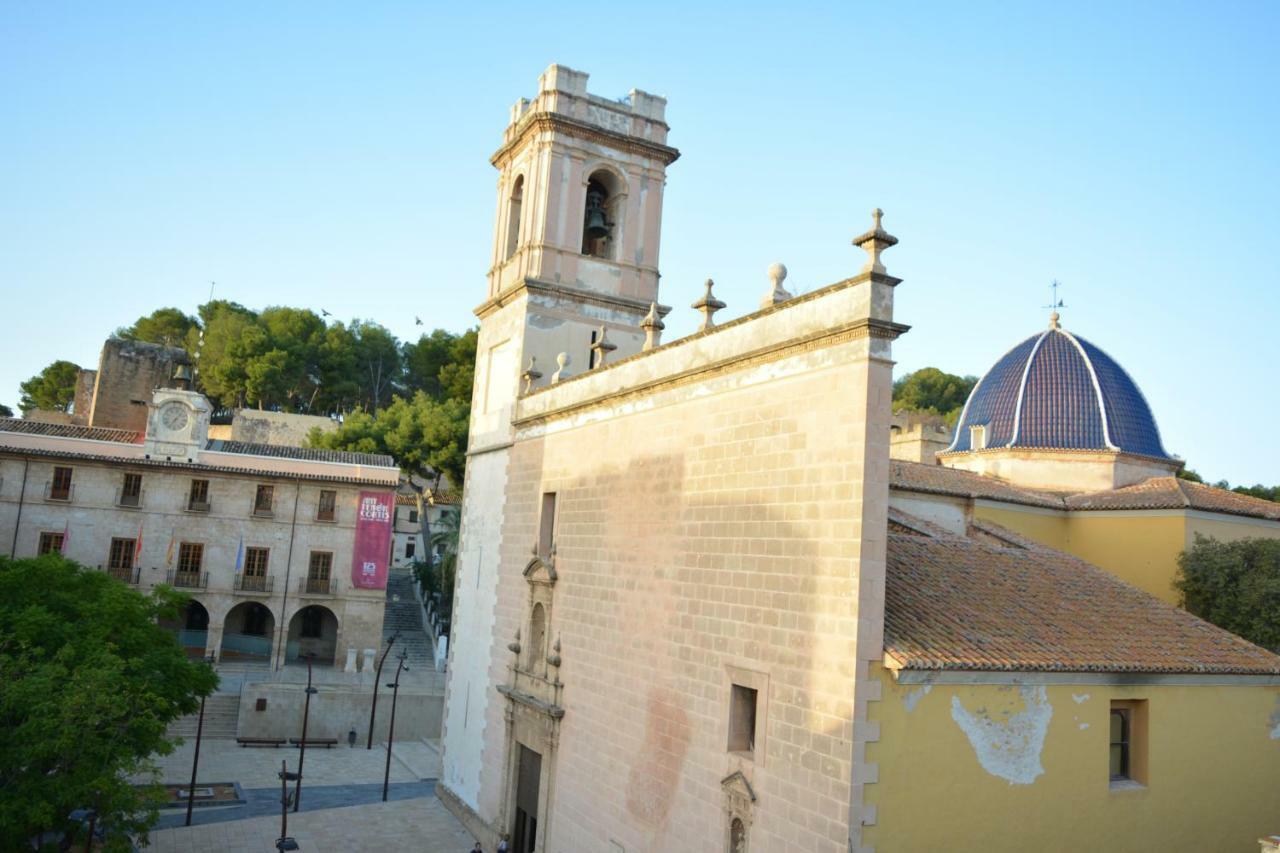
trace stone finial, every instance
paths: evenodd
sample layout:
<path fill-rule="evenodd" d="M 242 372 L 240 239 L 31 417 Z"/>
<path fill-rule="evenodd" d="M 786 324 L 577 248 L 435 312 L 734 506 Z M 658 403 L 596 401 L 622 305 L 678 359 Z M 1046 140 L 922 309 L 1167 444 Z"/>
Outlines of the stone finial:
<path fill-rule="evenodd" d="M 520 643 L 521 636 L 520 629 L 518 626 L 515 632 L 514 641 L 508 644 L 507 648 L 515 655 L 519 655 L 521 651 L 521 641 Z"/>
<path fill-rule="evenodd" d="M 594 355 L 594 364 L 595 368 L 599 368 L 603 366 L 606 360 L 607 355 L 617 349 L 617 345 L 607 340 L 606 333 L 606 327 L 602 324 L 599 329 L 596 341 L 592 344 L 591 349 Z"/>
<path fill-rule="evenodd" d="M 544 375 L 536 369 L 536 357 L 531 356 L 528 365 L 525 370 L 521 375 L 524 384 L 523 393 L 528 394 L 532 389 L 534 383 Z"/>
<path fill-rule="evenodd" d="M 660 342 L 661 332 L 665 329 L 665 325 L 659 317 L 659 306 L 654 301 L 641 324 L 641 328 L 645 333 L 645 340 L 641 351 L 646 351 L 658 346 Z"/>
<path fill-rule="evenodd" d="M 562 664 L 561 651 L 561 643 L 559 633 L 553 645 L 552 652 L 547 658 L 547 662 L 552 666 L 558 668 Z"/>
<path fill-rule="evenodd" d="M 1049 328 L 1052 330 L 1058 330 L 1061 328 L 1060 323 L 1060 314 L 1055 310 L 1051 312 L 1049 323 Z"/>
<path fill-rule="evenodd" d="M 716 326 L 713 317 L 715 312 L 726 307 L 726 303 L 716 298 L 712 292 L 714 284 L 713 279 L 707 278 L 705 285 L 705 294 L 690 307 L 702 313 L 703 319 L 698 331 L 705 331 Z"/>
<path fill-rule="evenodd" d="M 766 271 L 771 283 L 770 289 L 762 299 L 760 305 L 762 309 L 778 304 L 791 298 L 792 294 L 783 288 L 783 283 L 787 277 L 788 271 L 784 264 L 779 262 L 770 265 Z"/>
<path fill-rule="evenodd" d="M 874 228 L 853 239 L 852 243 L 867 252 L 868 256 L 867 262 L 862 269 L 862 273 L 874 273 L 885 274 L 886 270 L 880 259 L 880 255 L 884 250 L 897 244 L 897 239 L 883 230 L 881 223 L 883 213 L 882 209 L 877 208 L 872 212 Z"/>
<path fill-rule="evenodd" d="M 550 383 L 555 384 L 567 377 L 566 368 L 571 362 L 570 355 L 566 352 L 561 352 L 556 356 L 557 366 L 557 370 L 551 375 Z"/>

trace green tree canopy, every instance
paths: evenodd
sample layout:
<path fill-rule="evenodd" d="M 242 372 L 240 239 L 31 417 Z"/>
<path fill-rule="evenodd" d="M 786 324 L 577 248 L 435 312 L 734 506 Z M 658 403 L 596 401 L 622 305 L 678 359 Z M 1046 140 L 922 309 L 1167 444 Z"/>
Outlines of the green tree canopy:
<path fill-rule="evenodd" d="M 0 417 L 13 417 L 14 414 L 11 408 L 4 404 L 0 404 Z"/>
<path fill-rule="evenodd" d="M 438 328 L 428 335 L 421 336 L 417 343 L 404 344 L 405 386 L 412 391 L 421 390 L 434 399 L 452 398 L 469 400 L 471 396 L 478 330 L 472 327 L 460 336 Z"/>
<path fill-rule="evenodd" d="M 951 426 L 956 423 L 969 395 L 977 383 L 977 377 L 953 375 L 932 367 L 927 367 L 905 375 L 896 380 L 893 385 L 893 408 L 895 412 L 907 410 L 928 412 L 944 417 Z"/>
<path fill-rule="evenodd" d="M 1197 535 L 1195 544 L 1181 555 L 1175 586 L 1180 593 L 1183 607 L 1192 613 L 1256 644 L 1280 652 L 1280 540 L 1256 538 L 1224 542 Z"/>
<path fill-rule="evenodd" d="M 99 824 L 108 834 L 108 850 L 131 850 L 127 835 L 145 832 L 157 817 L 153 794 L 134 787 L 128 777 L 148 768 L 151 756 L 172 751 L 164 732 L 171 721 L 197 708 L 199 698 L 213 691 L 218 679 L 207 665 L 189 662 L 174 636 L 156 623 L 159 617 L 176 615 L 185 598 L 162 586 L 147 596 L 99 571 L 89 570 L 54 554 L 32 559 L 0 559 L 0 753 L 0 850 L 29 849 L 29 840 L 41 833 L 73 835 L 81 830 L 68 816 L 77 809 L 95 808 Z"/>
<path fill-rule="evenodd" d="M 50 364 L 35 376 L 20 384 L 19 388 L 21 395 L 19 406 L 24 413 L 39 408 L 66 412 L 70 410 L 74 400 L 76 387 L 81 368 L 70 361 L 59 360 Z"/>
<path fill-rule="evenodd" d="M 176 308 L 159 308 L 149 315 L 139 318 L 133 325 L 117 329 L 116 336 L 124 339 L 155 343 L 167 346 L 185 346 L 192 330 L 197 328 L 197 320 Z"/>

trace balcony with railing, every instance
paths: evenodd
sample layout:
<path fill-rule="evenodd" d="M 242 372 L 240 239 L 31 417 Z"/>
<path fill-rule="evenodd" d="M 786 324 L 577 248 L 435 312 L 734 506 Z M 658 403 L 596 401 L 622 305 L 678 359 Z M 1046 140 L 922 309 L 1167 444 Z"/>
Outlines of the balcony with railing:
<path fill-rule="evenodd" d="M 329 595 L 334 594 L 334 587 L 331 578 L 304 578 L 300 580 L 299 589 L 300 595 Z"/>
<path fill-rule="evenodd" d="M 44 487 L 44 500 L 52 502 L 71 502 L 74 500 L 75 490 L 74 484 L 60 484 L 49 480 Z"/>
<path fill-rule="evenodd" d="M 211 503 L 207 498 L 203 499 L 189 498 L 186 504 L 185 511 L 195 513 L 209 513 L 211 510 Z"/>
<path fill-rule="evenodd" d="M 236 593 L 249 594 L 269 594 L 273 588 L 273 575 L 256 575 L 240 574 L 235 577 L 233 588 Z"/>
<path fill-rule="evenodd" d="M 193 589 L 205 589 L 208 585 L 208 573 L 199 571 L 191 571 L 171 570 L 166 573 L 166 582 L 173 587 Z"/>
<path fill-rule="evenodd" d="M 273 507 L 270 503 L 266 503 L 255 501 L 251 511 L 252 518 L 266 519 L 270 519 L 274 518 L 274 512 Z"/>
<path fill-rule="evenodd" d="M 142 507 L 145 490 L 129 491 L 121 488 L 116 491 L 116 506 L 123 508 L 137 509 Z"/>
<path fill-rule="evenodd" d="M 105 570 L 110 576 L 126 584 L 135 586 L 139 584 L 140 578 L 140 567 L 134 567 L 130 568 L 122 567 L 109 567 Z"/>

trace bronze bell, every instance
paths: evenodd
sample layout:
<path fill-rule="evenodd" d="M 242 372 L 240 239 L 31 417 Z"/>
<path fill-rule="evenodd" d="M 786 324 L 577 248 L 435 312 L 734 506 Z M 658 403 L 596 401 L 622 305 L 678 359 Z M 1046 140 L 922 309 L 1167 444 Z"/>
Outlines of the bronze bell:
<path fill-rule="evenodd" d="M 589 239 L 600 239 L 609 236 L 609 227 L 604 206 L 605 195 L 594 187 L 588 190 L 586 198 L 585 233 Z"/>

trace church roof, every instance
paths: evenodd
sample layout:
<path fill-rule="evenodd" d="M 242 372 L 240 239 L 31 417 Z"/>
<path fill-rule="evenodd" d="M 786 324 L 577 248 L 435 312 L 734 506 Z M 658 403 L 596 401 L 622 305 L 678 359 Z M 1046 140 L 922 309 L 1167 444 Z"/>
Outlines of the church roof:
<path fill-rule="evenodd" d="M 144 441 L 144 433 L 127 430 L 45 422 L 15 418 L 0 418 L 0 432 L 6 432 L 119 443 L 140 444 Z"/>
<path fill-rule="evenodd" d="M 1019 447 L 1026 448 L 1121 451 L 1150 457 L 1171 458 L 1163 447 L 1155 420 L 1138 386 L 1118 363 L 1090 342 L 1058 327 L 1056 315 L 1049 329 L 1027 338 L 1004 355 L 981 379 L 967 401 L 948 452 L 972 451 L 970 426 L 985 426 L 985 448 Z"/>
<path fill-rule="evenodd" d="M 1105 571 L 1066 554 L 1026 542 L 1014 534 L 998 536 L 987 523 L 982 541 L 955 535 L 889 533 L 887 557 L 885 651 L 891 662 L 906 670 L 951 670 L 1280 675 L 1280 657 L 1129 585 Z M 991 544 L 1002 538 L 1007 546 Z"/>
<path fill-rule="evenodd" d="M 1280 521 L 1280 503 L 1270 501 L 1170 476 L 1151 478 L 1141 483 L 1103 492 L 1078 494 L 1066 498 L 1066 507 L 1075 510 L 1189 509 L 1262 518 Z"/>

